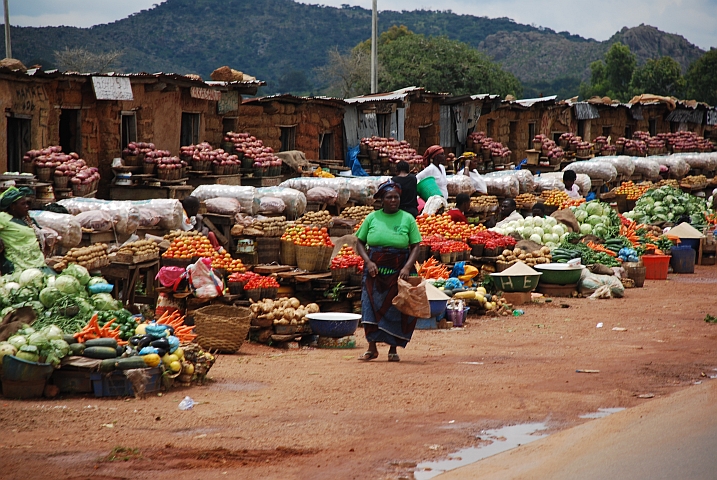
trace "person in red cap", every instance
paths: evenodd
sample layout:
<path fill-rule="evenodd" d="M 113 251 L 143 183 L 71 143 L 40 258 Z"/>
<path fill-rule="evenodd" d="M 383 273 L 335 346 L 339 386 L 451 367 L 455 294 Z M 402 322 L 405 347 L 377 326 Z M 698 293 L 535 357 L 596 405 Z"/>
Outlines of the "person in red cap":
<path fill-rule="evenodd" d="M 434 177 L 437 185 L 441 192 L 444 198 L 448 198 L 446 171 L 444 166 L 445 160 L 445 153 L 443 148 L 438 145 L 433 145 L 426 150 L 423 156 L 424 164 L 424 169 L 415 176 L 418 182 L 430 176 Z"/>

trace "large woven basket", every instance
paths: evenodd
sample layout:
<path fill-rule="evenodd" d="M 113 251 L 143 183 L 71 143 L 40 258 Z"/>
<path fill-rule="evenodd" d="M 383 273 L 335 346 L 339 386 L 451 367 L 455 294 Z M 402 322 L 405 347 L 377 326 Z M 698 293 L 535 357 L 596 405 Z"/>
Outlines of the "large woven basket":
<path fill-rule="evenodd" d="M 310 272 L 318 271 L 322 265 L 324 253 L 322 247 L 296 246 L 296 265 L 301 269 Z"/>
<path fill-rule="evenodd" d="M 241 346 L 247 337 L 249 331 L 252 313 L 249 308 L 224 305 L 211 305 L 194 311 L 196 341 L 203 349 L 225 353 L 235 353 Z"/>
<path fill-rule="evenodd" d="M 292 266 L 296 265 L 296 246 L 293 242 L 285 240 L 281 240 L 280 247 L 280 260 L 282 264 Z"/>

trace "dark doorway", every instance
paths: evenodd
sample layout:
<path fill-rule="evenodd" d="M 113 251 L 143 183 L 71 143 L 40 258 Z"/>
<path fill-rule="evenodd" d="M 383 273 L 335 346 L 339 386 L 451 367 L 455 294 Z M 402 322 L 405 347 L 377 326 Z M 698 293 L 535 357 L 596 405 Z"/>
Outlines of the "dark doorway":
<path fill-rule="evenodd" d="M 22 159 L 26 152 L 31 149 L 31 120 L 27 119 L 12 117 L 7 117 L 7 171 L 16 172 L 20 172 Z"/>
<path fill-rule="evenodd" d="M 288 151 L 295 150 L 296 126 L 288 126 L 286 127 L 280 127 L 281 137 L 280 135 L 281 147 L 280 151 Z"/>
<path fill-rule="evenodd" d="M 64 153 L 76 152 L 77 154 L 81 155 L 81 131 L 80 127 L 81 123 L 81 111 L 78 109 L 61 109 L 59 129 L 60 137 L 60 145 Z"/>
<path fill-rule="evenodd" d="M 121 115 L 121 149 L 126 148 L 129 143 L 137 141 L 136 116 L 134 112 L 127 113 L 123 112 Z"/>
<path fill-rule="evenodd" d="M 183 112 L 182 115 L 180 137 L 180 146 L 186 146 L 199 143 L 199 136 L 200 114 L 196 113 L 187 113 Z"/>
<path fill-rule="evenodd" d="M 320 135 L 319 140 L 319 159 L 324 160 L 329 160 L 334 159 L 334 144 L 333 135 L 331 132 L 327 132 Z"/>
<path fill-rule="evenodd" d="M 228 118 L 226 117 L 222 119 L 223 132 L 221 132 L 225 135 L 229 132 L 234 132 L 236 131 L 237 119 L 235 118 Z"/>

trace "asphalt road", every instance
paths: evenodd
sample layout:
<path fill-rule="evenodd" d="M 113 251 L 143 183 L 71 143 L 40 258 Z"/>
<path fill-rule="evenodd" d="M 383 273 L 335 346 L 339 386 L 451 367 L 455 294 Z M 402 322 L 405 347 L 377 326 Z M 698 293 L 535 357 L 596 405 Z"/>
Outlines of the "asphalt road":
<path fill-rule="evenodd" d="M 611 480 L 647 478 L 651 479 L 708 480 L 717 478 L 717 383 L 706 378 L 703 383 L 661 399 L 646 399 L 644 404 L 575 427 L 436 477 L 441 480 L 470 479 L 492 479 Z"/>

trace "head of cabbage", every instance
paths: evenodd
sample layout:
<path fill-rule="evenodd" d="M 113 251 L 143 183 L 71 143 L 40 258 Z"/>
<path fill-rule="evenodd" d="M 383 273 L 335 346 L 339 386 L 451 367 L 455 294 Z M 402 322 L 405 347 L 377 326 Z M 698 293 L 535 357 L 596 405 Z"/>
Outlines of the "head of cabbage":
<path fill-rule="evenodd" d="M 40 269 L 34 268 L 30 268 L 25 270 L 20 274 L 18 283 L 23 287 L 32 287 L 39 290 L 44 286 L 44 275 Z"/>
<path fill-rule="evenodd" d="M 91 277 L 87 269 L 77 264 L 74 263 L 69 266 L 63 271 L 63 275 L 69 275 L 75 277 L 79 281 L 81 285 L 86 285 L 90 282 Z"/>
<path fill-rule="evenodd" d="M 55 281 L 55 288 L 64 294 L 69 295 L 75 295 L 84 292 L 84 289 L 78 280 L 78 279 L 73 276 L 64 274 L 57 277 Z"/>
<path fill-rule="evenodd" d="M 120 309 L 120 304 L 113 298 L 111 294 L 107 293 L 99 293 L 91 296 L 91 300 L 94 307 L 101 311 L 116 310 Z"/>

